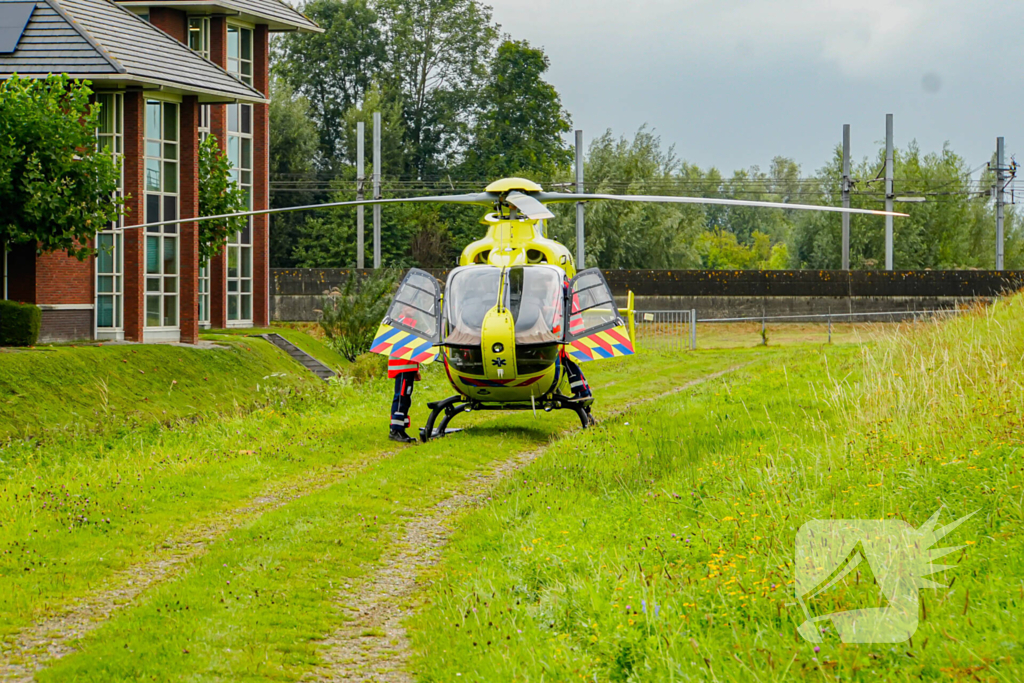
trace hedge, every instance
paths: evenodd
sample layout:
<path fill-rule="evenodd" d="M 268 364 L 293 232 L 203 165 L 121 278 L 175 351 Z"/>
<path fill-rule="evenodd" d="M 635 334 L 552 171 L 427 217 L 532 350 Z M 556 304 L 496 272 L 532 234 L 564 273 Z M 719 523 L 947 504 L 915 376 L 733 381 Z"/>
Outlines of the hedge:
<path fill-rule="evenodd" d="M 0 299 L 0 346 L 30 346 L 35 344 L 38 338 L 41 321 L 41 310 L 38 306 Z"/>

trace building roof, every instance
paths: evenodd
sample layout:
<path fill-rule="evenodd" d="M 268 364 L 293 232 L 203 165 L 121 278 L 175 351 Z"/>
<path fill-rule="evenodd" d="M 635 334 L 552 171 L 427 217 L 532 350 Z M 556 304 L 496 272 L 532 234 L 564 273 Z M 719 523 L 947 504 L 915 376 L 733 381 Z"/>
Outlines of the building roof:
<path fill-rule="evenodd" d="M 121 5 L 135 7 L 151 7 L 155 6 L 179 9 L 192 14 L 225 14 L 229 16 L 235 16 L 255 24 L 267 24 L 271 31 L 297 31 L 321 33 L 325 31 L 303 14 L 282 0 L 117 0 Z"/>
<path fill-rule="evenodd" d="M 176 93 L 198 95 L 202 102 L 233 101 L 266 101 L 261 94 L 157 28 L 109 0 L 37 0 L 34 10 L 13 54 L 0 54 L 0 77 L 15 73 L 35 76 L 53 73 L 65 73 L 74 78 L 89 79 L 96 87 L 108 82 L 113 85 L 134 85 Z M 0 6 L 12 1 L 0 0 Z"/>

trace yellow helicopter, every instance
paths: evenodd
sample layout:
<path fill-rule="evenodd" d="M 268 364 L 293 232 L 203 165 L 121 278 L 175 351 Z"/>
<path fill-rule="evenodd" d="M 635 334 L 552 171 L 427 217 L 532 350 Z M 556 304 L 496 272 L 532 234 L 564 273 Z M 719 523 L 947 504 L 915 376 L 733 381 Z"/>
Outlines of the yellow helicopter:
<path fill-rule="evenodd" d="M 420 435 L 423 441 L 444 433 L 455 415 L 474 410 L 574 410 L 585 428 L 593 422 L 588 410 L 593 398 L 582 400 L 567 397 L 569 380 L 565 359 L 581 362 L 633 355 L 632 301 L 620 312 L 599 268 L 577 272 L 569 249 L 546 236 L 544 220 L 555 216 L 527 193 L 543 192 L 539 185 L 519 177 L 492 182 L 485 191 L 494 196 L 496 210 L 480 221 L 488 227 L 486 236 L 465 247 L 457 267 L 449 273 L 442 298 L 440 283 L 427 272 L 412 268 L 403 279 L 371 346 L 371 352 L 427 365 L 440 357 L 456 396 L 427 405 L 432 410 Z"/>
<path fill-rule="evenodd" d="M 572 255 L 564 245 L 545 236 L 546 220 L 554 218 L 546 204 L 588 201 L 616 201 L 724 205 L 858 214 L 907 216 L 896 212 L 718 198 L 545 192 L 539 184 L 524 178 L 508 178 L 492 182 L 483 193 L 337 202 L 150 223 L 135 228 L 315 209 L 379 204 L 430 202 L 480 205 L 494 208 L 480 221 L 487 226 L 487 236 L 468 245 L 461 254 L 459 265 L 449 273 L 442 297 L 441 282 L 425 271 L 414 268 L 407 272 L 372 343 L 371 352 L 426 365 L 440 358 L 456 395 L 427 405 L 432 410 L 420 435 L 423 441 L 449 433 L 448 425 L 456 415 L 475 410 L 573 410 L 585 428 L 593 423 L 589 410 L 592 400 L 569 397 L 567 365 L 626 356 L 635 353 L 632 294 L 625 309 L 619 309 L 599 268 L 577 271 Z"/>

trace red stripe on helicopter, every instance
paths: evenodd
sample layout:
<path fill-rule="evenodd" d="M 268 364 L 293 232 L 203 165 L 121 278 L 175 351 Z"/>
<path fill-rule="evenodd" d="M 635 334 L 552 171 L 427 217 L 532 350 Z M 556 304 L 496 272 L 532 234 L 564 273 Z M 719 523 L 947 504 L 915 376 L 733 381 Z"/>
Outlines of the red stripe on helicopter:
<path fill-rule="evenodd" d="M 629 338 L 622 335 L 618 330 L 620 328 L 614 328 L 606 331 L 605 333 L 612 338 L 618 343 L 626 347 L 631 351 L 633 351 L 633 346 Z"/>
<path fill-rule="evenodd" d="M 608 354 L 614 357 L 614 351 L 609 343 L 599 333 L 588 336 L 587 339 L 589 339 Z"/>
<path fill-rule="evenodd" d="M 482 388 L 489 387 L 503 388 L 513 381 L 512 379 L 504 380 L 482 380 L 459 376 L 460 381 L 470 386 Z"/>
<path fill-rule="evenodd" d="M 580 353 L 584 355 L 589 359 L 593 359 L 593 353 L 589 346 L 585 345 L 582 340 L 578 340 L 572 343 L 572 347 L 575 352 Z"/>
<path fill-rule="evenodd" d="M 459 380 L 470 386 L 482 388 L 488 387 L 493 388 L 515 388 L 529 386 L 543 378 L 543 376 L 534 377 L 517 384 L 510 384 L 516 380 L 511 379 L 507 380 L 483 380 L 459 376 Z"/>

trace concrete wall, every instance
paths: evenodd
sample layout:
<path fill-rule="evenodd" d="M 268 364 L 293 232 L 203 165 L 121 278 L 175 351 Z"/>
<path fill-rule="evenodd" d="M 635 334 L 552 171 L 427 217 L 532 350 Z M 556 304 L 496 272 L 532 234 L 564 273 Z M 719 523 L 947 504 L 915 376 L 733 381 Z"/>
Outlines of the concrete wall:
<path fill-rule="evenodd" d="M 715 318 L 818 314 L 931 310 L 951 307 L 978 299 L 987 300 L 1002 293 L 1024 288 L 1024 271 L 960 271 L 689 271 L 617 270 L 604 273 L 620 304 L 624 306 L 628 291 L 634 291 L 636 310 L 697 310 L 700 318 Z M 271 318 L 277 321 L 312 321 L 318 318 L 317 309 L 325 292 L 342 285 L 351 275 L 364 276 L 370 272 L 351 269 L 271 269 Z M 444 282 L 447 270 L 429 271 Z"/>

